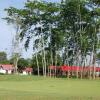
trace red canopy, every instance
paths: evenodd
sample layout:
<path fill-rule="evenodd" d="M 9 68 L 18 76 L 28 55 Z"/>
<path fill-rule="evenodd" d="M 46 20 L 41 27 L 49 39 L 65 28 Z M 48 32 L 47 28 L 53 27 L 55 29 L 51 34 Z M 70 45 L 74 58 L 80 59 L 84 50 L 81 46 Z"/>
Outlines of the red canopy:
<path fill-rule="evenodd" d="M 63 65 L 65 66 L 61 66 L 60 68 L 61 69 L 59 70 L 66 71 L 70 70 L 70 66 Z"/>
<path fill-rule="evenodd" d="M 85 71 L 89 71 L 91 69 L 93 72 L 94 68 L 95 67 L 92 67 L 86 66 L 88 67 L 84 66 L 86 67 L 78 66 L 69 66 L 66 65 L 58 67 L 56 66 L 50 66 L 48 67 L 52 70 L 59 69 L 62 71 L 81 71 L 83 67 L 84 72 Z M 96 70 L 95 68 L 96 72 L 99 72 L 100 71 L 100 67 L 96 67 L 95 66 Z"/>

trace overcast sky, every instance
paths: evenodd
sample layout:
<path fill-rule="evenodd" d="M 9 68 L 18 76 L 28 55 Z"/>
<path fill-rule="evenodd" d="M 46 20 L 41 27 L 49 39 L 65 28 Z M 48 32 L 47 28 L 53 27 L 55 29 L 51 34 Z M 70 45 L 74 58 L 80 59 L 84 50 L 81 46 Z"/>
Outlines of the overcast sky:
<path fill-rule="evenodd" d="M 10 56 L 11 52 L 12 45 L 11 47 L 12 43 L 12 38 L 13 36 L 12 35 L 14 32 L 13 28 L 10 26 L 3 20 L 1 19 L 3 18 L 7 15 L 6 14 L 4 10 L 4 9 L 9 7 L 12 6 L 19 8 L 23 8 L 24 4 L 26 0 L 0 0 L 0 51 L 6 51 L 9 56 Z M 22 56 L 26 58 L 27 58 L 31 57 L 32 51 L 32 47 L 30 44 L 30 48 L 27 52 L 23 51 L 23 55 Z M 48 1 L 58 2 L 61 0 L 45 0 Z"/>

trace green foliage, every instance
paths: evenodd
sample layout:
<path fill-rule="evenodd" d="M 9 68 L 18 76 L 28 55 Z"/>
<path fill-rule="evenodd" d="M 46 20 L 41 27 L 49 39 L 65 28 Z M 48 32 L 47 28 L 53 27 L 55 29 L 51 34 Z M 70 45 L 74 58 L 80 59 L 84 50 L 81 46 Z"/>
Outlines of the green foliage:
<path fill-rule="evenodd" d="M 7 60 L 7 56 L 6 52 L 0 52 L 0 65 L 1 63 L 4 64 L 8 62 Z"/>
<path fill-rule="evenodd" d="M 100 53 L 99 52 L 96 56 L 98 57 L 96 58 L 100 60 Z"/>
<path fill-rule="evenodd" d="M 100 5 L 100 1 L 98 0 L 90 0 L 95 4 Z"/>
<path fill-rule="evenodd" d="M 26 50 L 29 46 L 30 40 L 33 39 L 33 46 L 35 53 L 34 51 L 35 54 L 37 49 L 37 54 L 39 62 L 39 66 L 42 66 L 42 61 L 43 55 L 42 55 L 38 52 L 40 51 L 41 53 L 43 48 L 46 52 L 46 61 L 48 62 L 48 66 L 51 62 L 51 60 L 49 59 L 51 56 L 51 51 L 52 53 L 53 65 L 55 65 L 56 59 L 56 52 L 63 51 L 65 52 L 60 55 L 60 53 L 58 58 L 62 59 L 61 60 L 60 64 L 61 63 L 64 56 L 64 60 L 67 60 L 67 64 L 69 63 L 68 59 L 71 58 L 70 62 L 73 64 L 74 60 L 71 60 L 76 57 L 79 51 L 81 51 L 81 56 L 86 56 L 88 52 L 96 52 L 98 45 L 98 41 L 97 34 L 99 30 L 100 18 L 100 13 L 99 15 L 100 10 L 99 9 L 100 4 L 98 0 L 65 0 L 60 3 L 56 3 L 41 1 L 27 1 L 25 4 L 24 8 L 20 9 L 19 9 L 12 7 L 11 7 L 7 9 L 6 10 L 8 14 L 7 20 L 9 23 L 11 19 L 13 22 L 16 15 L 19 20 L 18 19 L 18 23 L 20 26 L 21 31 L 20 34 L 20 38 L 23 39 L 25 38 L 26 40 L 25 44 Z M 36 66 L 36 59 L 34 55 L 33 58 L 33 66 Z M 43 45 L 43 40 L 44 42 L 44 48 Z M 62 55 L 62 58 L 59 57 Z M 48 50 L 45 49 L 48 48 Z"/>
<path fill-rule="evenodd" d="M 18 69 L 21 70 L 27 67 L 31 67 L 29 65 L 29 61 L 27 59 L 21 58 L 18 60 Z"/>

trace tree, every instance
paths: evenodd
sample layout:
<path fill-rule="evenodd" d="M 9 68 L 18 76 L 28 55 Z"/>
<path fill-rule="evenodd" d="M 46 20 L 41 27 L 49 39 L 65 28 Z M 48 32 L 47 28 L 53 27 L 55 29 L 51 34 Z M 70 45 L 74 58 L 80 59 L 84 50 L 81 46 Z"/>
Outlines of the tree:
<path fill-rule="evenodd" d="M 4 63 L 5 62 L 6 64 L 7 58 L 7 54 L 4 52 L 0 52 L 0 63 Z"/>
<path fill-rule="evenodd" d="M 25 68 L 29 66 L 29 61 L 27 59 L 21 58 L 18 60 L 18 70 L 21 71 L 25 69 Z"/>
<path fill-rule="evenodd" d="M 21 24 L 22 22 L 20 18 L 17 13 L 19 11 L 13 7 L 11 7 L 7 9 L 4 10 L 7 12 L 8 16 L 6 18 L 2 18 L 8 22 L 6 23 L 13 25 L 13 26 L 15 30 L 15 35 L 12 42 L 13 42 L 12 45 L 12 56 L 14 60 L 13 64 L 15 67 L 15 72 L 17 73 L 18 66 L 17 68 L 18 61 L 20 57 L 20 52 L 21 54 L 19 44 L 20 44 L 20 40 L 19 36 L 21 31 Z"/>

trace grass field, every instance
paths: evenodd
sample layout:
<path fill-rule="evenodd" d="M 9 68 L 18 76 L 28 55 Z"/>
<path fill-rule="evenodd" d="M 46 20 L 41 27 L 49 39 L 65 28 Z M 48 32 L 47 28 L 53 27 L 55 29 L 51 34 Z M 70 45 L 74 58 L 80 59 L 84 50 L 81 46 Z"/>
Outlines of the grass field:
<path fill-rule="evenodd" d="M 0 100 L 100 100 L 100 80 L 83 80 L 71 79 L 67 80 L 66 78 L 55 78 L 57 79 L 51 78 L 47 78 L 32 76 L 23 76 L 5 75 L 0 75 Z"/>

